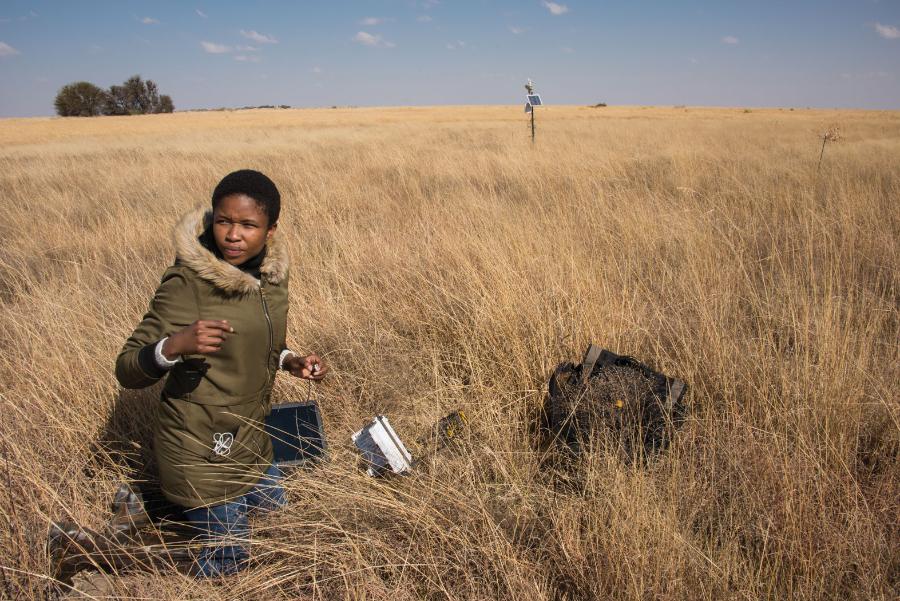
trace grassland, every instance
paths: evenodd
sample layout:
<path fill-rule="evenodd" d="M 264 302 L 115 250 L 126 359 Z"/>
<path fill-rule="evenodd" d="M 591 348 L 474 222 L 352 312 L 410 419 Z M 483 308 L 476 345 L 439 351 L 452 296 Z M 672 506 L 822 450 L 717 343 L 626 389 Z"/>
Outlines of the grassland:
<path fill-rule="evenodd" d="M 43 544 L 50 519 L 66 517 L 94 527 L 101 525 L 117 482 L 148 475 L 149 435 L 158 390 L 120 391 L 112 372 L 115 354 L 143 313 L 162 272 L 174 257 L 169 232 L 181 213 L 205 202 L 219 177 L 236 168 L 259 168 L 279 183 L 285 203 L 280 231 L 293 252 L 289 345 L 326 354 L 334 374 L 317 389 L 279 375 L 276 401 L 319 398 L 332 449 L 328 465 L 289 478 L 290 509 L 254 521 L 254 568 L 223 582 L 196 582 L 165 570 L 113 578 L 111 595 L 136 598 L 357 599 L 896 599 L 900 593 L 900 157 L 900 114 L 892 112 L 546 107 L 538 112 L 538 143 L 532 147 L 521 107 L 257 111 L 85 119 L 0 120 L 0 330 L 4 334 L 0 363 L 0 596 L 35 598 L 47 591 L 49 564 Z M 563 486 L 542 464 L 528 429 L 555 363 L 578 358 L 590 340 L 688 381 L 691 415 L 668 452 L 647 467 L 628 467 L 601 451 L 584 458 L 579 486 Z M 412 448 L 440 416 L 459 406 L 472 417 L 471 439 L 460 451 L 436 454 L 407 479 L 375 481 L 359 473 L 348 435 L 376 413 L 385 413 Z M 822 131 L 836 123 L 844 139 L 828 145 L 817 173 Z"/>

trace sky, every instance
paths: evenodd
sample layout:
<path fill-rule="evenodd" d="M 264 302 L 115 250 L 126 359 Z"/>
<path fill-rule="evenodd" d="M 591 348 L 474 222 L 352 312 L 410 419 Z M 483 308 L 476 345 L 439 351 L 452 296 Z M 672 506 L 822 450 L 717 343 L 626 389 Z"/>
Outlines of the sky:
<path fill-rule="evenodd" d="M 0 117 L 53 115 L 53 97 L 63 84 L 86 80 L 104 88 L 138 74 L 157 83 L 161 92 L 172 96 L 176 110 L 282 104 L 301 107 L 484 104 L 524 104 L 524 82 L 531 77 L 546 104 L 698 105 L 748 107 L 846 107 L 900 110 L 900 0 L 433 0 L 300 0 L 106 1 L 0 0 Z"/>

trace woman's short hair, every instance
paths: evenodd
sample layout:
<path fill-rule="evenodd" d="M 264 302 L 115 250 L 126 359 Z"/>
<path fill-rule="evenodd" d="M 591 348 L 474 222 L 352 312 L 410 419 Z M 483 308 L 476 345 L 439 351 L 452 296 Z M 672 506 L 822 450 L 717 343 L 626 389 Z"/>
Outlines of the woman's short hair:
<path fill-rule="evenodd" d="M 248 169 L 231 172 L 223 178 L 214 189 L 212 197 L 212 206 L 214 211 L 221 199 L 232 194 L 244 194 L 253 199 L 264 211 L 268 218 L 268 228 L 276 225 L 280 214 L 280 193 L 272 180 L 260 172 Z"/>

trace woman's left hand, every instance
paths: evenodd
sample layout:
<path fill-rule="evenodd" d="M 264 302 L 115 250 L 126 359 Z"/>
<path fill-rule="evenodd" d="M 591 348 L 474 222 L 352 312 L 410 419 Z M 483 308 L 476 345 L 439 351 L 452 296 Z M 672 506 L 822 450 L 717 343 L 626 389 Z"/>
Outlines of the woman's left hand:
<path fill-rule="evenodd" d="M 317 354 L 313 353 L 304 357 L 293 355 L 285 359 L 283 363 L 283 368 L 294 376 L 305 379 L 316 381 L 322 380 L 328 372 L 329 368 Z"/>

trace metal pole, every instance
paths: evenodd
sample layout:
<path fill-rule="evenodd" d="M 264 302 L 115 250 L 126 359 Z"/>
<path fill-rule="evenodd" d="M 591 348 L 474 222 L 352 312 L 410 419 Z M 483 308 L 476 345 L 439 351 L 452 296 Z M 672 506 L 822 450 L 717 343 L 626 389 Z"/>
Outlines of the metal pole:
<path fill-rule="evenodd" d="M 535 139 L 535 109 L 532 105 L 531 116 L 531 126 L 532 142 L 534 145 Z"/>

